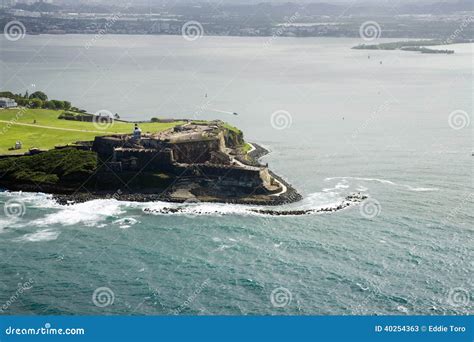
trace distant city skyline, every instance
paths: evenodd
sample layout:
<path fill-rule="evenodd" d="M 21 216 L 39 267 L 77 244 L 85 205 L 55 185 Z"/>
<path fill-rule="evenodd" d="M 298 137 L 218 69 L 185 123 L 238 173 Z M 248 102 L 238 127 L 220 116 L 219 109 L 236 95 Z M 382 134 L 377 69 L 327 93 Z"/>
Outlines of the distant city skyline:
<path fill-rule="evenodd" d="M 170 5 L 171 3 L 182 4 L 196 4 L 209 3 L 232 4 L 254 4 L 257 2 L 253 0 L 172 0 L 174 1 L 166 0 L 122 0 L 117 1 L 111 0 L 4 0 L 1 2 L 14 4 L 19 3 L 33 4 L 34 3 L 41 2 L 55 4 L 73 3 L 100 4 L 110 5 L 127 3 L 140 6 L 147 5 L 166 4 Z M 273 3 L 277 4 L 292 3 L 316 3 L 339 4 L 343 4 L 360 5 L 364 4 L 377 5 L 391 4 L 393 7 L 394 3 L 392 0 L 262 0 L 257 3 Z M 463 0 L 397 0 L 395 5 L 437 3 L 448 3 L 467 2 Z"/>

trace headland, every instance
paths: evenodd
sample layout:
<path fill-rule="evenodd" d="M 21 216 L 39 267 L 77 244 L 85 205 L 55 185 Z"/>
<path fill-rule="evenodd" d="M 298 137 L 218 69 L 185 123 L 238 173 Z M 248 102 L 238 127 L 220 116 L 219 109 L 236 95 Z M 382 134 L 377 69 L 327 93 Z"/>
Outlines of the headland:
<path fill-rule="evenodd" d="M 258 159 L 269 152 L 258 145 L 245 142 L 243 134 L 240 130 L 222 121 L 174 120 L 170 119 L 136 123 L 120 120 L 118 133 L 113 131 L 114 118 L 106 118 L 87 113 L 56 110 L 48 115 L 55 115 L 55 120 L 47 120 L 41 116 L 41 109 L 35 109 L 18 107 L 0 111 L 0 121 L 7 123 L 4 136 L 17 134 L 13 128 L 41 132 L 42 140 L 34 142 L 40 144 L 59 133 L 70 135 L 70 143 L 56 145 L 52 148 L 39 148 L 32 146 L 25 152 L 0 154 L 0 187 L 8 190 L 52 193 L 60 203 L 81 202 L 99 198 L 114 198 L 118 200 L 184 202 L 189 201 L 216 202 L 263 205 L 278 205 L 297 201 L 302 198 L 291 185 L 270 170 L 267 164 L 262 164 Z M 9 150 L 24 149 L 23 143 L 12 136 L 11 140 L 16 141 Z M 81 135 L 87 135 L 88 139 L 77 141 L 72 140 L 77 130 Z M 101 125 L 112 129 L 96 132 Z M 81 130 L 75 128 L 75 123 L 80 123 Z M 122 132 L 125 125 L 130 132 Z M 152 124 L 161 125 L 156 130 Z M 33 112 L 35 119 L 30 119 Z"/>

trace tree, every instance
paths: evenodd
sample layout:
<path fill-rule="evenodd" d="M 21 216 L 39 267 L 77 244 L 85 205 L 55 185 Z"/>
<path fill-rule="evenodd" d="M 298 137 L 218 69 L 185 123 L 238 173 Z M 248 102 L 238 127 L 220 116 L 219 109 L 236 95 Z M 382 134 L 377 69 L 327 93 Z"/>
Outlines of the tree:
<path fill-rule="evenodd" d="M 33 93 L 29 96 L 30 99 L 34 99 L 35 98 L 39 99 L 43 101 L 47 101 L 48 99 L 47 95 L 43 92 L 41 91 L 37 91 Z"/>
<path fill-rule="evenodd" d="M 52 101 L 49 101 L 54 103 L 55 109 L 64 109 L 64 102 L 59 100 L 50 100 Z"/>
<path fill-rule="evenodd" d="M 29 98 L 29 94 L 28 90 L 26 90 L 25 95 L 23 97 L 27 99 Z"/>
<path fill-rule="evenodd" d="M 16 95 L 9 91 L 3 91 L 5 92 L 0 92 L 0 97 L 15 98 L 16 98 Z"/>
<path fill-rule="evenodd" d="M 51 101 L 45 101 L 43 105 L 44 108 L 51 109 L 56 109 L 56 107 L 55 102 Z"/>
<path fill-rule="evenodd" d="M 43 105 L 43 101 L 41 99 L 37 98 L 34 98 L 29 101 L 29 106 L 32 108 L 41 108 Z"/>
<path fill-rule="evenodd" d="M 17 104 L 20 106 L 24 106 L 28 105 L 30 100 L 22 98 L 18 99 L 16 99 Z"/>
<path fill-rule="evenodd" d="M 65 111 L 66 110 L 70 110 L 71 108 L 71 102 L 67 101 L 63 101 Z"/>

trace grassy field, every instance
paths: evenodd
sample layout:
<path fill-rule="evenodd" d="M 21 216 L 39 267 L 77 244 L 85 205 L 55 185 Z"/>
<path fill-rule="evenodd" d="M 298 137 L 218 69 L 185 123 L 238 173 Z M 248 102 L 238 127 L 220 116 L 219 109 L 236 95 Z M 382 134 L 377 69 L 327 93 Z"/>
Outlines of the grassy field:
<path fill-rule="evenodd" d="M 62 112 L 61 110 L 33 109 L 6 109 L 0 111 L 0 154 L 14 154 L 26 152 L 31 148 L 50 149 L 57 145 L 64 145 L 73 143 L 77 141 L 82 141 L 93 140 L 95 136 L 119 133 L 131 133 L 134 126 L 133 124 L 116 121 L 111 125 L 103 129 L 97 127 L 92 123 L 57 119 Z M 144 133 L 161 131 L 183 123 L 184 122 L 174 122 L 172 123 L 141 123 L 140 127 Z M 21 141 L 23 145 L 23 149 L 9 151 L 8 149 L 14 146 L 16 141 Z"/>

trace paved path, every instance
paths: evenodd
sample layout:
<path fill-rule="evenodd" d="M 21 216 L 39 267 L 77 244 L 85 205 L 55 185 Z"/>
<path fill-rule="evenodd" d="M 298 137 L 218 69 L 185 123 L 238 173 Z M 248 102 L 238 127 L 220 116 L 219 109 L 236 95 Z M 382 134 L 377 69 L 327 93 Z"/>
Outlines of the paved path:
<path fill-rule="evenodd" d="M 280 184 L 282 188 L 283 189 L 279 192 L 275 194 L 271 194 L 270 196 L 279 196 L 287 192 L 288 189 L 287 188 L 283 183 L 278 180 L 279 179 L 274 178 L 276 182 Z"/>
<path fill-rule="evenodd" d="M 15 125 L 25 126 L 39 128 L 51 129 L 55 130 L 68 131 L 80 132 L 87 133 L 100 133 L 102 134 L 107 133 L 111 133 L 112 135 L 112 132 L 98 131 L 88 130 L 84 130 L 68 128 L 55 127 L 51 126 L 46 126 L 35 124 L 31 124 L 14 122 L 10 121 L 0 120 L 0 123 L 5 123 Z"/>
<path fill-rule="evenodd" d="M 279 196 L 287 192 L 288 190 L 285 184 L 284 184 L 277 179 L 275 178 L 273 179 L 280 185 L 282 189 L 280 192 L 273 194 L 269 195 L 272 196 Z M 239 165 L 239 166 L 244 167 L 248 169 L 258 169 L 258 167 L 255 167 L 244 164 L 236 159 L 232 157 L 232 161 Z M 247 154 L 256 149 L 253 145 L 249 143 L 249 144 L 252 148 L 251 150 L 247 152 Z"/>
<path fill-rule="evenodd" d="M 253 152 L 255 149 L 256 151 L 256 148 L 253 144 L 249 143 L 248 143 L 251 147 L 251 148 L 247 153 L 247 154 Z"/>

